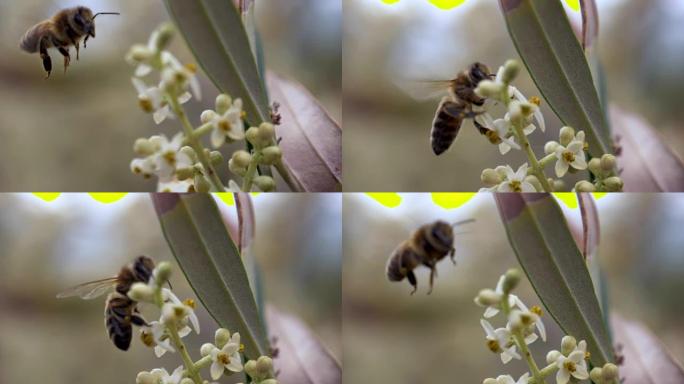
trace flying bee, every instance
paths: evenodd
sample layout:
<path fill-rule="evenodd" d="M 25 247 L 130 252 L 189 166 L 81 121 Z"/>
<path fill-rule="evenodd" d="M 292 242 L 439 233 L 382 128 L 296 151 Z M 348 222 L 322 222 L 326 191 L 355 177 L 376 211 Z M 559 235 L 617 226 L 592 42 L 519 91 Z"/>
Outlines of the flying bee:
<path fill-rule="evenodd" d="M 20 48 L 29 53 L 39 52 L 48 79 L 52 70 L 52 62 L 47 50 L 54 47 L 64 56 L 64 72 L 66 72 L 71 60 L 69 50 L 70 46 L 75 46 L 78 61 L 81 41 L 83 37 L 83 47 L 86 48 L 89 37 L 96 38 L 94 19 L 99 15 L 120 15 L 115 12 L 102 12 L 94 14 L 89 8 L 81 6 L 61 10 L 49 19 L 40 22 L 29 29 L 22 38 L 20 42 Z"/>
<path fill-rule="evenodd" d="M 388 280 L 393 282 L 402 281 L 405 277 L 413 287 L 412 295 L 417 291 L 417 280 L 413 270 L 422 264 L 431 270 L 429 295 L 432 291 L 434 279 L 437 275 L 436 264 L 448 255 L 455 266 L 455 252 L 453 227 L 475 221 L 473 219 L 469 219 L 450 224 L 441 220 L 421 226 L 411 234 L 410 238 L 402 242 L 391 254 L 386 265 L 386 273 Z"/>
<path fill-rule="evenodd" d="M 476 94 L 475 90 L 480 81 L 494 77 L 487 65 L 477 62 L 472 64 L 460 73 L 454 79 L 442 81 L 421 81 L 423 90 L 415 87 L 408 92 L 418 99 L 427 99 L 442 94 L 446 91 L 448 95 L 443 97 L 436 111 L 432 124 L 430 136 L 432 150 L 437 155 L 444 153 L 454 142 L 465 118 L 473 118 L 479 114 L 473 107 L 480 107 L 484 105 L 485 99 Z M 484 127 L 478 126 L 478 130 L 484 134 Z"/>
<path fill-rule="evenodd" d="M 114 292 L 109 293 L 106 300 L 105 309 L 105 324 L 109 337 L 116 347 L 125 352 L 129 347 L 132 337 L 132 325 L 142 326 L 147 324 L 139 312 L 137 306 L 137 302 L 129 298 L 127 294 L 133 284 L 137 282 L 148 283 L 154 270 L 154 262 L 151 258 L 144 256 L 139 256 L 131 263 L 121 268 L 117 276 L 85 283 L 78 285 L 58 294 L 56 298 L 64 298 L 77 296 L 85 300 L 89 300 L 99 297 L 113 288 Z"/>

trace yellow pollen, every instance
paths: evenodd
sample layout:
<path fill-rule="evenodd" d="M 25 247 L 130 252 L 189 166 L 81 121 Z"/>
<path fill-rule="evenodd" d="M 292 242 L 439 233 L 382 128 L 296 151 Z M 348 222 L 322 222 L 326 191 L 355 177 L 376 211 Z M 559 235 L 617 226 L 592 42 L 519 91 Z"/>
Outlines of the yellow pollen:
<path fill-rule="evenodd" d="M 142 110 L 147 113 L 152 113 L 154 110 L 153 105 L 150 99 L 145 97 L 140 97 L 139 100 L 139 105 Z"/>
<path fill-rule="evenodd" d="M 515 192 L 522 192 L 521 186 L 521 182 L 516 180 L 512 181 L 510 181 L 509 184 L 510 188 Z"/>
<path fill-rule="evenodd" d="M 187 78 L 186 74 L 180 71 L 176 71 L 174 77 L 176 81 L 176 82 L 181 83 L 185 82 Z"/>
<path fill-rule="evenodd" d="M 588 142 L 584 142 L 583 145 L 583 149 L 584 151 L 588 151 L 589 146 Z"/>
<path fill-rule="evenodd" d="M 485 134 L 485 135 L 492 144 L 497 144 L 501 143 L 502 140 L 501 139 L 497 132 L 492 130 L 487 130 Z"/>
<path fill-rule="evenodd" d="M 246 112 L 245 111 L 241 111 L 241 115 L 240 116 L 242 120 L 245 120 L 247 116 Z"/>
<path fill-rule="evenodd" d="M 189 307 L 193 309 L 197 308 L 196 307 L 196 304 L 194 300 L 192 299 L 187 299 L 183 301 L 183 305 L 184 304 Z"/>
<path fill-rule="evenodd" d="M 574 162 L 575 160 L 575 155 L 573 152 L 569 151 L 564 151 L 562 155 L 564 160 L 569 163 Z"/>
<path fill-rule="evenodd" d="M 141 335 L 140 335 L 142 343 L 145 345 L 149 347 L 152 347 L 156 345 L 156 344 L 152 335 L 153 334 L 151 334 L 147 332 L 141 332 Z"/>
<path fill-rule="evenodd" d="M 571 373 L 575 372 L 576 370 L 576 366 L 574 362 L 567 360 L 564 363 L 564 367 Z"/>
<path fill-rule="evenodd" d="M 487 342 L 487 346 L 489 350 L 495 353 L 496 353 L 502 350 L 501 349 L 499 343 L 495 340 L 488 340 Z"/>
<path fill-rule="evenodd" d="M 585 357 L 584 355 L 585 360 L 589 361 L 591 356 L 590 352 L 588 351 L 586 352 L 585 353 Z"/>
<path fill-rule="evenodd" d="M 174 309 L 174 313 L 176 317 L 179 317 L 183 316 L 185 312 L 183 308 L 181 307 L 175 307 Z"/>
<path fill-rule="evenodd" d="M 543 314 L 543 310 L 539 306 L 535 305 L 529 310 L 533 313 L 539 316 L 540 318 Z"/>
<path fill-rule="evenodd" d="M 219 128 L 223 131 L 226 132 L 230 131 L 231 130 L 231 126 L 229 122 L 225 119 L 221 119 L 218 123 Z"/>
<path fill-rule="evenodd" d="M 239 347 L 239 352 L 242 353 L 243 353 L 245 348 L 244 344 L 241 343 Z"/>
<path fill-rule="evenodd" d="M 541 102 L 541 99 L 537 96 L 532 96 L 529 100 L 529 102 L 538 106 L 540 106 Z"/>
<path fill-rule="evenodd" d="M 142 169 L 136 166 L 133 168 L 133 172 L 136 174 L 138 174 L 142 173 Z"/>
<path fill-rule="evenodd" d="M 176 162 L 176 157 L 174 152 L 166 152 L 163 156 L 166 161 L 173 166 Z"/>
<path fill-rule="evenodd" d="M 218 360 L 221 364 L 226 365 L 230 364 L 230 358 L 226 353 L 222 352 L 221 351 L 218 355 L 217 353 L 217 362 Z"/>
<path fill-rule="evenodd" d="M 185 63 L 185 68 L 193 74 L 197 72 L 197 65 L 193 63 L 187 63 L 186 65 Z"/>

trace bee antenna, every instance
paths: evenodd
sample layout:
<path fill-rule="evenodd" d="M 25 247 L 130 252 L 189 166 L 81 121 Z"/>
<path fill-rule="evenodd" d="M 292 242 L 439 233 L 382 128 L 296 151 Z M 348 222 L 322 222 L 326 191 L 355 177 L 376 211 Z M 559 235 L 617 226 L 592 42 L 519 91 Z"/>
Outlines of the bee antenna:
<path fill-rule="evenodd" d="M 475 219 L 473 218 L 469 219 L 467 219 L 459 221 L 452 223 L 452 227 L 455 227 L 464 224 L 475 222 Z"/>
<path fill-rule="evenodd" d="M 118 12 L 99 12 L 94 15 L 93 18 L 94 19 L 99 15 L 120 15 L 120 13 Z"/>

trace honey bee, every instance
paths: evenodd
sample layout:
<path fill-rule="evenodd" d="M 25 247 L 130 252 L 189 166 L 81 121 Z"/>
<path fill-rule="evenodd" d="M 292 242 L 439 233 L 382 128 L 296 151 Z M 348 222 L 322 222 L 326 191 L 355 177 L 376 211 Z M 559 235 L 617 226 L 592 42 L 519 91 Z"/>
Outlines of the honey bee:
<path fill-rule="evenodd" d="M 413 232 L 409 239 L 402 242 L 391 254 L 386 265 L 386 273 L 388 280 L 393 282 L 402 281 L 405 277 L 413 287 L 412 295 L 417 291 L 417 280 L 413 270 L 422 264 L 431 270 L 430 279 L 430 287 L 428 294 L 432 292 L 434 279 L 437 275 L 436 264 L 448 255 L 455 266 L 455 252 L 453 227 L 475 221 L 473 219 L 469 219 L 450 224 L 441 220 L 423 225 Z"/>
<path fill-rule="evenodd" d="M 64 298 L 77 296 L 85 300 L 89 300 L 99 297 L 113 288 L 114 292 L 109 293 L 106 300 L 105 309 L 105 325 L 109 337 L 116 347 L 125 352 L 129 347 L 132 337 L 132 325 L 142 326 L 147 324 L 139 312 L 137 306 L 137 302 L 129 298 L 127 294 L 132 285 L 137 282 L 148 283 L 152 275 L 154 267 L 154 262 L 151 258 L 144 256 L 139 256 L 131 263 L 121 268 L 117 276 L 85 283 L 78 285 L 58 294 L 56 298 Z"/>
<path fill-rule="evenodd" d="M 52 62 L 47 50 L 54 47 L 64 56 L 64 72 L 66 72 L 71 60 L 69 46 L 75 46 L 77 56 L 79 60 L 80 42 L 84 36 L 83 45 L 85 49 L 89 37 L 96 38 L 94 19 L 99 15 L 120 15 L 116 12 L 102 12 L 94 14 L 88 7 L 80 6 L 61 10 L 52 17 L 33 26 L 25 33 L 20 42 L 20 48 L 29 53 L 40 53 L 44 68 L 47 73 L 46 79 L 50 77 L 52 69 Z"/>

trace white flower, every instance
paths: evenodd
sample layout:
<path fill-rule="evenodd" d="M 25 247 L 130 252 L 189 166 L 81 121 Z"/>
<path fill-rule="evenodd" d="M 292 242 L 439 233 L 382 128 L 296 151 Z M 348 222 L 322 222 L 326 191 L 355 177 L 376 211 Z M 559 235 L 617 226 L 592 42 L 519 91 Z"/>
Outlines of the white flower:
<path fill-rule="evenodd" d="M 567 384 L 572 376 L 579 380 L 584 380 L 589 378 L 585 360 L 585 353 L 579 350 L 575 350 L 567 357 L 560 354 L 557 358 L 556 363 L 558 370 L 556 377 L 557 384 Z"/>
<path fill-rule="evenodd" d="M 498 305 L 488 306 L 485 311 L 483 316 L 486 318 L 491 318 L 499 313 L 500 309 Z M 503 274 L 499 280 L 495 289 L 495 293 L 503 296 L 503 285 L 505 278 Z M 516 295 L 510 294 L 508 296 L 509 307 L 512 308 L 520 301 Z"/>
<path fill-rule="evenodd" d="M 513 140 L 512 131 L 513 128 L 508 118 L 508 114 L 502 119 L 493 120 L 491 116 L 487 113 L 476 116 L 476 118 L 481 125 L 482 125 L 489 130 L 485 134 L 492 144 L 499 144 L 499 150 L 502 155 L 507 153 L 511 148 L 520 149 L 522 148 Z"/>
<path fill-rule="evenodd" d="M 162 182 L 160 181 L 157 186 L 157 191 L 161 192 L 184 193 L 191 192 L 191 188 L 194 188 L 194 184 L 192 178 L 184 180 L 178 180 L 175 177 L 170 180 Z"/>
<path fill-rule="evenodd" d="M 239 352 L 240 348 L 240 337 L 239 333 L 234 333 L 231 337 L 230 341 L 224 345 L 223 349 L 214 348 L 211 352 L 212 364 L 210 368 L 211 376 L 213 380 L 218 380 L 226 369 L 233 372 L 241 372 L 243 369 L 241 357 Z"/>
<path fill-rule="evenodd" d="M 184 302 L 180 301 L 176 295 L 173 292 L 166 288 L 162 288 L 162 297 L 167 304 L 163 304 L 166 306 L 169 302 L 177 306 L 181 306 L 184 312 L 180 323 L 183 327 L 179 329 L 179 336 L 184 337 L 192 331 L 188 325 L 188 320 L 197 334 L 199 334 L 200 330 L 198 318 L 194 311 L 194 305 L 188 305 L 188 303 L 194 303 L 194 301 L 188 300 Z"/>
<path fill-rule="evenodd" d="M 183 366 L 178 366 L 170 376 L 168 372 L 165 368 L 157 369 L 153 369 L 150 373 L 160 378 L 161 380 L 160 384 L 179 384 L 183 377 L 184 370 Z"/>
<path fill-rule="evenodd" d="M 145 158 L 137 158 L 132 160 L 130 164 L 131 171 L 135 174 L 140 174 L 145 178 L 149 178 L 155 173 L 156 169 L 156 165 L 153 157 L 147 157 Z"/>
<path fill-rule="evenodd" d="M 515 381 L 512 376 L 508 375 L 502 375 L 498 376 L 496 380 L 498 384 L 527 384 L 529 377 L 529 373 L 525 373 L 525 374 L 521 376 L 518 380 L 519 381 Z"/>
<path fill-rule="evenodd" d="M 512 86 L 509 86 L 509 92 L 517 101 L 530 103 L 532 105 L 533 115 L 539 126 L 542 132 L 545 132 L 545 123 L 543 115 L 540 110 L 537 104 L 531 102 L 516 88 Z"/>
<path fill-rule="evenodd" d="M 504 169 L 506 176 L 506 180 L 500 184 L 497 189 L 498 192 L 537 192 L 533 185 L 525 180 L 527 173 L 528 166 L 526 162 L 525 164 L 521 165 L 515 173 L 510 166 L 506 165 Z"/>
<path fill-rule="evenodd" d="M 211 143 L 214 148 L 219 148 L 224 144 L 227 138 L 234 140 L 241 140 L 245 138 L 244 124 L 242 118 L 243 109 L 242 108 L 243 104 L 241 99 L 234 100 L 231 107 L 222 115 L 217 114 L 211 121 L 213 128 L 211 136 Z"/>
<path fill-rule="evenodd" d="M 180 151 L 185 136 L 179 132 L 169 141 L 165 135 L 158 136 L 156 140 L 159 147 L 159 152 L 155 155 L 157 175 L 162 182 L 168 182 L 173 180 L 176 169 L 187 168 L 191 167 L 193 165 L 192 160 L 188 155 Z"/>
<path fill-rule="evenodd" d="M 555 172 L 558 177 L 563 177 L 567 172 L 570 166 L 579 170 L 583 170 L 587 168 L 587 164 L 583 148 L 584 146 L 583 142 L 574 140 L 565 147 L 559 144 L 555 150 L 555 155 L 557 159 L 555 166 Z"/>
<path fill-rule="evenodd" d="M 173 118 L 173 114 L 167 103 L 164 99 L 162 90 L 157 86 L 148 87 L 147 84 L 138 78 L 132 78 L 132 82 L 138 93 L 139 106 L 146 112 L 153 114 L 153 118 L 156 124 L 160 124 L 167 118 Z"/>
<path fill-rule="evenodd" d="M 152 321 L 149 325 L 149 332 L 151 333 L 155 343 L 154 351 L 156 356 L 159 357 L 163 356 L 167 352 L 175 352 L 175 350 L 171 344 L 167 334 L 166 333 L 166 328 L 164 324 L 158 321 Z"/>
<path fill-rule="evenodd" d="M 179 85 L 182 89 L 186 89 L 189 87 L 196 99 L 201 101 L 201 90 L 199 82 L 196 75 L 196 70 L 194 65 L 183 66 L 171 53 L 164 51 L 161 55 L 161 59 L 164 69 L 162 72 L 162 83 Z M 183 94 L 182 97 L 187 98 L 187 95 Z"/>
<path fill-rule="evenodd" d="M 135 77 L 144 77 L 153 71 L 153 62 L 159 53 L 156 46 L 156 42 L 160 31 L 155 30 L 151 35 L 146 46 L 141 44 L 137 44 L 133 46 L 126 57 L 127 62 L 132 65 L 137 65 L 135 72 Z"/>
<path fill-rule="evenodd" d="M 481 324 L 486 333 L 487 345 L 490 350 L 501 355 L 501 361 L 505 364 L 514 358 L 521 359 L 521 356 L 517 353 L 515 344 L 511 342 L 511 334 L 509 330 L 505 328 L 494 329 L 490 323 L 487 320 L 481 319 Z"/>
<path fill-rule="evenodd" d="M 535 310 L 532 311 L 528 310 L 527 306 L 520 300 L 518 298 L 517 302 L 517 306 L 524 312 L 530 314 L 535 321 L 534 322 L 535 326 L 539 332 L 541 337 L 544 342 L 546 341 L 546 332 L 545 327 L 539 315 L 541 311 L 539 307 L 533 307 L 533 309 L 539 310 L 538 314 Z"/>

